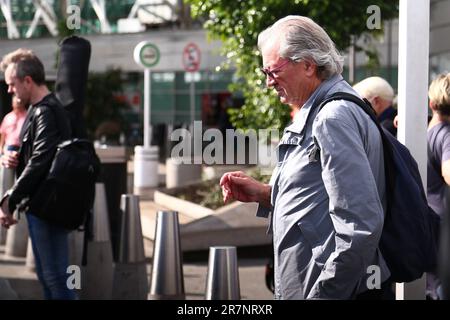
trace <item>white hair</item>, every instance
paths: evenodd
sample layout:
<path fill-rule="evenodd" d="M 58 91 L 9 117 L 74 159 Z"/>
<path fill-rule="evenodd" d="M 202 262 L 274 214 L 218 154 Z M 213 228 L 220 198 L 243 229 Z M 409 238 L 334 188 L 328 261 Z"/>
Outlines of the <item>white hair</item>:
<path fill-rule="evenodd" d="M 336 74 L 341 74 L 343 70 L 343 58 L 336 48 L 334 43 L 322 27 L 321 27 L 311 19 L 303 16 L 290 15 L 279 20 L 271 26 L 260 33 L 258 37 L 258 47 L 260 51 L 264 43 L 268 41 L 270 38 L 281 37 L 281 40 L 278 54 L 282 58 L 289 59 L 293 61 L 308 60 L 317 65 L 317 76 L 321 79 L 327 79 Z"/>
<path fill-rule="evenodd" d="M 391 85 L 384 79 L 380 77 L 375 76 L 371 77 L 365 79 L 358 83 L 353 86 L 353 89 L 358 93 L 364 98 L 369 99 L 369 100 L 375 97 L 379 97 L 385 100 L 392 102 L 395 96 L 394 91 Z"/>

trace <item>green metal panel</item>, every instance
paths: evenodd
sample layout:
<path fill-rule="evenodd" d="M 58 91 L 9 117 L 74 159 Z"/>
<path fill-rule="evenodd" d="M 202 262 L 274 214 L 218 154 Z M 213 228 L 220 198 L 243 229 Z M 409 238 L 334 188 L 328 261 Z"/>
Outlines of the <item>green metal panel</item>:
<path fill-rule="evenodd" d="M 22 38 L 24 37 L 33 19 L 35 13 L 35 9 L 31 0 L 11 0 L 12 14 Z M 110 23 L 113 32 L 117 32 L 117 19 L 126 18 L 134 4 L 135 0 L 107 0 L 105 3 L 108 20 Z M 82 1 L 78 0 L 71 0 L 70 5 L 78 5 L 82 4 L 81 11 L 81 17 L 82 21 L 86 21 L 88 25 L 82 24 L 80 32 L 82 34 L 92 34 L 99 33 L 100 28 L 100 24 L 96 14 L 91 5 L 90 1 L 86 0 Z M 59 20 L 65 21 L 65 15 L 66 17 L 64 1 L 58 0 L 52 0 L 54 11 Z M 41 21 L 33 36 L 36 37 L 50 36 L 48 31 Z M 6 22 L 3 15 L 0 12 L 0 38 L 7 38 L 7 33 Z"/>
<path fill-rule="evenodd" d="M 174 90 L 175 85 L 174 82 L 174 74 L 169 72 L 170 73 L 160 73 L 152 74 L 151 93 L 151 124 L 164 123 L 173 123 L 174 113 L 174 103 L 175 99 Z"/>

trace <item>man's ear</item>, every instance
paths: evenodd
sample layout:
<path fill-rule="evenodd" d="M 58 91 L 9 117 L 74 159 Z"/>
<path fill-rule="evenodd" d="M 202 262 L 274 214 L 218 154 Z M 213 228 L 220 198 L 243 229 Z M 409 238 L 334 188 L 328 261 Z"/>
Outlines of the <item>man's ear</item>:
<path fill-rule="evenodd" d="M 433 102 L 430 100 L 429 103 L 429 108 L 433 111 L 435 111 L 435 107 Z"/>
<path fill-rule="evenodd" d="M 374 96 L 372 99 L 372 105 L 378 105 L 380 102 L 380 97 L 378 96 Z"/>
<path fill-rule="evenodd" d="M 317 65 L 308 60 L 304 60 L 304 68 L 306 72 L 306 75 L 311 76 L 312 76 L 316 75 Z"/>
<path fill-rule="evenodd" d="M 31 84 L 33 81 L 31 77 L 29 76 L 25 76 L 23 80 L 23 82 L 25 82 L 27 84 Z"/>

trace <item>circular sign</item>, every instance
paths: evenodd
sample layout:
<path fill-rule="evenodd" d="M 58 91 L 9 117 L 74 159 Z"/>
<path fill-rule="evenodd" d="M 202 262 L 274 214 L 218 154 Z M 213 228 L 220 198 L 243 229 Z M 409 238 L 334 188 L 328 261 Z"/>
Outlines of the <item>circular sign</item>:
<path fill-rule="evenodd" d="M 134 58 L 135 62 L 142 66 L 146 68 L 149 68 L 155 66 L 159 62 L 160 56 L 160 52 L 157 46 L 149 42 L 145 41 L 143 41 L 138 44 L 135 48 L 134 53 Z"/>
<path fill-rule="evenodd" d="M 200 67 L 201 53 L 200 49 L 197 45 L 193 43 L 190 43 L 184 48 L 183 53 L 183 61 L 182 59 L 184 69 L 189 72 L 193 72 L 198 71 Z"/>

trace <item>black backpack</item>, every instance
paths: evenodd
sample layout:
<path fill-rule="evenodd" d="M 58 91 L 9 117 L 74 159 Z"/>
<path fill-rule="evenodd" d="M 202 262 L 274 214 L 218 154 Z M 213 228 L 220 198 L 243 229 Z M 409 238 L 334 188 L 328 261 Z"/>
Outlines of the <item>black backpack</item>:
<path fill-rule="evenodd" d="M 440 217 L 428 206 L 417 163 L 405 146 L 380 125 L 370 104 L 366 99 L 362 100 L 358 97 L 348 93 L 338 92 L 325 99 L 319 106 L 319 113 L 326 103 L 335 100 L 345 100 L 353 102 L 362 108 L 376 124 L 381 136 L 383 145 L 386 183 L 387 207 L 382 234 L 379 245 L 380 250 L 391 272 L 391 280 L 397 282 L 409 282 L 420 278 L 424 272 L 435 271 L 437 264 L 437 254 L 438 250 Z"/>
<path fill-rule="evenodd" d="M 69 230 L 75 230 L 88 223 L 88 222 L 95 198 L 95 186 L 100 170 L 100 161 L 95 151 L 93 144 L 89 140 L 76 138 L 63 140 L 58 146 L 48 173 L 26 205 L 30 213 L 48 222 L 65 228 Z M 53 112 L 59 126 L 64 125 L 68 125 L 68 115 L 54 96 L 50 96 L 48 100 L 49 107 Z M 67 128 L 60 128 L 61 132 L 65 132 Z"/>
<path fill-rule="evenodd" d="M 64 141 L 58 145 L 57 150 L 52 162 L 49 172 L 28 204 L 31 213 L 51 223 L 66 228 L 64 229 L 73 230 L 77 229 L 85 223 L 93 206 L 95 198 L 95 185 L 100 169 L 100 162 L 93 146 L 90 141 L 83 139 L 73 139 Z"/>

